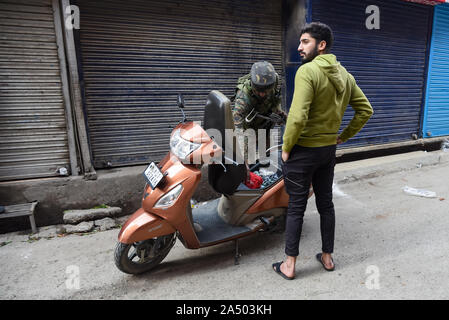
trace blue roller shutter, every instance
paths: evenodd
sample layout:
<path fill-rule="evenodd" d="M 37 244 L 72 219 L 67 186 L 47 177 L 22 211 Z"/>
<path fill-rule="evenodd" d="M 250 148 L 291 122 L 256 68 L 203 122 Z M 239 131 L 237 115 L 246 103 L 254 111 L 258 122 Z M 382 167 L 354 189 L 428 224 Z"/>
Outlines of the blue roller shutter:
<path fill-rule="evenodd" d="M 448 45 L 449 33 L 449 5 L 443 4 L 435 7 L 433 30 L 432 35 L 431 48 L 429 62 L 429 72 L 427 85 L 425 111 L 423 123 L 423 136 L 425 138 L 438 136 L 449 135 L 449 49 Z"/>
<path fill-rule="evenodd" d="M 259 60 L 269 60 L 282 78 L 282 46 L 281 1 L 260 0 L 256 1 L 235 1 L 225 0 L 203 1 L 199 0 L 187 1 L 177 0 L 159 1 L 96 1 L 78 0 L 81 16 L 79 35 L 79 42 L 85 102 L 92 155 L 95 168 L 147 163 L 160 160 L 169 149 L 168 139 L 171 128 L 183 118 L 176 104 L 177 93 L 183 93 L 186 105 L 185 111 L 189 120 L 202 120 L 207 94 L 215 88 L 231 98 L 238 78 L 249 72 L 252 64 Z"/>
<path fill-rule="evenodd" d="M 335 42 L 332 51 L 347 70 L 354 75 L 359 85 L 373 105 L 374 115 L 360 133 L 340 147 L 347 147 L 361 146 L 411 140 L 413 135 L 420 135 L 420 121 L 425 83 L 426 55 L 431 19 L 432 7 L 418 4 L 395 0 L 391 1 L 367 0 L 356 1 L 336 0 L 312 0 L 308 18 L 313 21 L 320 21 L 329 25 L 334 31 Z M 366 8 L 371 5 L 378 6 L 380 13 L 380 29 L 367 30 L 366 19 L 371 15 L 366 13 Z M 342 129 L 346 126 L 355 113 L 349 106 L 342 122 Z"/>

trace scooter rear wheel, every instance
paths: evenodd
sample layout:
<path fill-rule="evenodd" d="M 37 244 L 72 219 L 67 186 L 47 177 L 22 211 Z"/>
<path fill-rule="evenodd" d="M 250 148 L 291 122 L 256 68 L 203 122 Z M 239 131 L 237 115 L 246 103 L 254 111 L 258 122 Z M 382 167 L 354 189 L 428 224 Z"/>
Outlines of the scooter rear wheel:
<path fill-rule="evenodd" d="M 166 257 L 176 241 L 176 233 L 163 236 L 138 242 L 131 244 L 127 244 L 118 242 L 115 249 L 114 258 L 116 266 L 123 272 L 130 274 L 138 274 L 150 271 L 155 267 Z"/>

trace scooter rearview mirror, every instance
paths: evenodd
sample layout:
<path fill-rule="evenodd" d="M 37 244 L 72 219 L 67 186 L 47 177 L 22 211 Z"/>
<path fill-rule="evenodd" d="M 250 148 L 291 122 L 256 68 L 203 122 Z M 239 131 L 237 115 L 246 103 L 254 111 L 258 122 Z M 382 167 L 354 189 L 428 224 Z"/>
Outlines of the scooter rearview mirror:
<path fill-rule="evenodd" d="M 183 108 L 184 110 L 184 98 L 182 94 L 180 93 L 178 93 L 177 102 L 178 106 L 180 109 L 183 115 L 183 119 L 182 121 L 183 123 L 187 121 L 185 114 Z"/>
<path fill-rule="evenodd" d="M 183 109 L 184 107 L 184 98 L 182 94 L 180 93 L 179 92 L 177 99 L 177 103 L 179 108 Z"/>

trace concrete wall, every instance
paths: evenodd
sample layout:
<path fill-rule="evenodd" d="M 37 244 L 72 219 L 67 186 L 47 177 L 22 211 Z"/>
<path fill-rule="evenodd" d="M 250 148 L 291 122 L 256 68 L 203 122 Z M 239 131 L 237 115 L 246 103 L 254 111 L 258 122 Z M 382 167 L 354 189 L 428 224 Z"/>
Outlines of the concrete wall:
<path fill-rule="evenodd" d="M 136 166 L 97 171 L 97 180 L 87 180 L 80 176 L 26 180 L 0 183 L 0 205 L 8 205 L 35 201 L 39 201 L 35 213 L 37 227 L 63 223 L 63 211 L 69 209 L 86 209 L 103 204 L 122 207 L 122 215 L 131 214 L 141 206 L 141 199 L 145 182 L 141 174 L 147 166 Z M 0 233 L 31 229 L 28 217 L 0 219 Z M 211 190 L 207 182 L 207 168 L 203 168 L 203 175 L 199 186 L 193 198 L 198 201 L 203 201 L 218 197 L 218 194 Z"/>

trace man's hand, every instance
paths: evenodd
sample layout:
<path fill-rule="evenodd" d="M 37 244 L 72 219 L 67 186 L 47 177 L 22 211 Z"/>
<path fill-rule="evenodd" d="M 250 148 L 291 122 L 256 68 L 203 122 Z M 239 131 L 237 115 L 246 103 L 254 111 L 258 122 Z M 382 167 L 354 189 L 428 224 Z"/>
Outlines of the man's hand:
<path fill-rule="evenodd" d="M 288 160 L 289 156 L 290 153 L 285 151 L 282 151 L 282 160 L 285 162 Z"/>
<path fill-rule="evenodd" d="M 341 139 L 339 135 L 337 138 L 337 145 L 343 143 L 342 139 Z"/>

